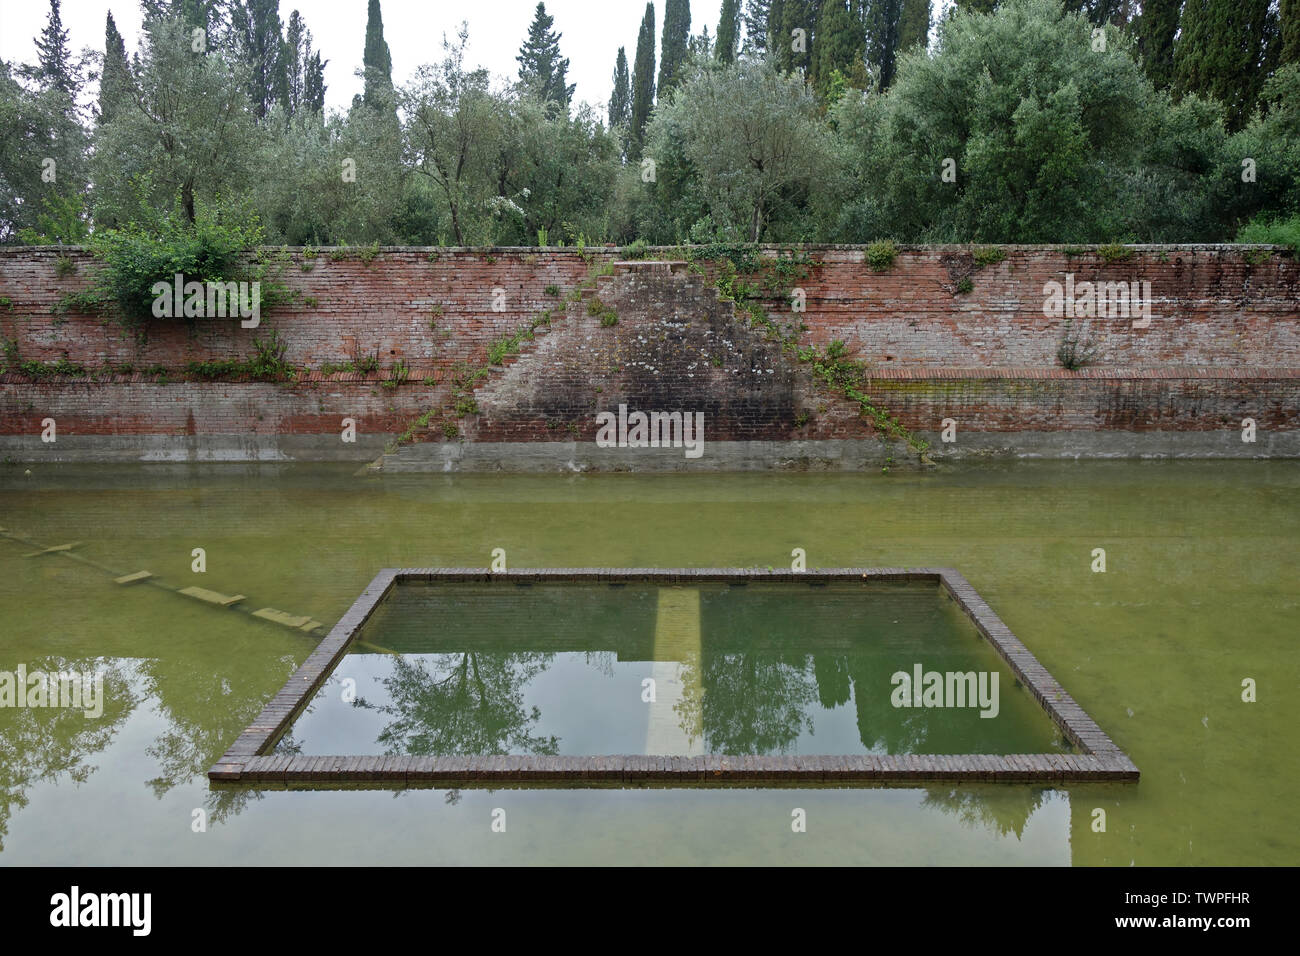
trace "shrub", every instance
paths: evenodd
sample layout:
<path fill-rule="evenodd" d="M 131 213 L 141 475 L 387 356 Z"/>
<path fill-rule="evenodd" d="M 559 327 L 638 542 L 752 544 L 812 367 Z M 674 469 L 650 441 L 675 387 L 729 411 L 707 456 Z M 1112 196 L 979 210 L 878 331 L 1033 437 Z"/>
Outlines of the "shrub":
<path fill-rule="evenodd" d="M 899 250 L 893 240 L 887 239 L 871 243 L 867 248 L 865 254 L 867 262 L 874 271 L 886 271 L 891 268 L 898 254 Z"/>
<path fill-rule="evenodd" d="M 1106 263 L 1129 260 L 1134 254 L 1134 250 L 1121 244 L 1113 243 L 1100 245 L 1095 249 L 1099 257 Z"/>
<path fill-rule="evenodd" d="M 1234 241 L 1240 243 L 1267 244 L 1283 245 L 1290 248 L 1294 256 L 1300 256 L 1300 214 L 1287 219 L 1269 220 L 1260 218 L 1248 223 L 1238 233 Z"/>
<path fill-rule="evenodd" d="M 102 265 L 95 288 L 103 301 L 115 303 L 127 321 L 142 322 L 151 319 L 155 283 L 165 281 L 170 284 L 177 273 L 183 275 L 183 281 L 220 282 L 242 279 L 241 255 L 262 240 L 261 228 L 256 225 L 231 225 L 204 216 L 191 227 L 174 215 L 161 220 L 153 229 L 133 225 L 101 234 L 92 241 L 92 248 Z"/>

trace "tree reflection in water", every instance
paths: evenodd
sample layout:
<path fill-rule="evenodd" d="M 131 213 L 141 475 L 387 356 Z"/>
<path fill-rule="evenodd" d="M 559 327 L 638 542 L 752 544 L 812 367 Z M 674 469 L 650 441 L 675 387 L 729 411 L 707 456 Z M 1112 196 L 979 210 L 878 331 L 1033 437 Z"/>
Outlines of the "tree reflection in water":
<path fill-rule="evenodd" d="M 560 743 L 555 736 L 542 736 L 532 732 L 542 715 L 537 707 L 526 708 L 522 694 L 527 684 L 550 665 L 554 655 L 475 652 L 392 658 L 392 672 L 380 681 L 387 692 L 387 701 L 375 704 L 358 697 L 353 706 L 376 710 L 392 718 L 379 735 L 378 742 L 389 755 L 556 754 Z"/>
<path fill-rule="evenodd" d="M 703 655 L 703 682 L 704 694 L 703 723 L 707 752 L 717 754 L 773 754 L 787 752 L 804 730 L 812 731 L 813 719 L 806 706 L 817 696 L 810 656 L 804 655 L 780 655 L 772 653 L 710 653 L 706 650 Z"/>
<path fill-rule="evenodd" d="M 956 816 L 963 824 L 975 829 L 984 829 L 1003 837 L 1013 833 L 1020 840 L 1029 819 L 1043 804 L 1049 791 L 1044 789 L 998 786 L 1000 787 L 928 788 L 922 805 L 927 808 L 936 808 Z"/>
<path fill-rule="evenodd" d="M 138 703 L 129 671 L 121 662 L 106 659 L 74 661 L 60 658 L 46 658 L 28 664 L 28 671 L 103 673 L 102 715 L 90 719 L 81 709 L 62 707 L 6 707 L 0 710 L 0 852 L 7 832 L 9 818 L 28 803 L 27 790 L 38 783 L 54 781 L 64 775 L 75 784 L 86 782 L 97 767 L 90 759 L 105 750 Z"/>

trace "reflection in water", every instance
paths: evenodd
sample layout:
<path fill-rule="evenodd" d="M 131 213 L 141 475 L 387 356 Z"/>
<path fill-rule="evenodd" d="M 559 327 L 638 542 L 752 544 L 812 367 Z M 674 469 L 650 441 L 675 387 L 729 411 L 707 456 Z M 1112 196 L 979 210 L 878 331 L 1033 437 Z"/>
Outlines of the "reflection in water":
<path fill-rule="evenodd" d="M 1014 834 L 1017 839 L 1022 839 L 1029 819 L 1044 803 L 1052 791 L 1029 787 L 1000 786 L 975 789 L 941 788 L 928 788 L 922 806 L 929 808 L 936 808 L 958 817 L 964 824 L 976 829 L 984 829 L 1001 837 Z"/>
<path fill-rule="evenodd" d="M 846 662 L 845 670 L 851 673 L 859 734 L 863 744 L 867 749 L 887 753 L 919 753 L 927 751 L 926 741 L 929 733 L 942 719 L 944 711 L 902 710 L 893 707 L 890 697 L 880 689 L 889 686 L 889 673 L 871 666 L 877 662 L 862 656 L 857 656 Z"/>
<path fill-rule="evenodd" d="M 974 673 L 1004 666 L 971 624 L 931 586 L 840 586 L 813 588 L 798 585 L 600 588 L 577 584 L 514 586 L 403 584 L 381 605 L 337 676 L 359 681 L 356 702 L 322 691 L 297 723 L 306 753 L 472 754 L 477 753 L 651 754 L 1038 753 L 1060 748 L 1056 730 L 1035 701 L 1008 678 L 998 717 L 985 720 L 974 707 L 895 708 L 893 673 L 920 660 L 941 671 Z"/>
<path fill-rule="evenodd" d="M 89 719 L 80 708 L 41 707 L 7 707 L 0 709 L 0 852 L 12 813 L 28 805 L 27 790 L 39 782 L 52 782 L 64 774 L 72 783 L 84 783 L 97 768 L 89 759 L 106 748 L 139 701 L 132 693 L 129 676 L 119 662 L 104 659 L 75 661 L 59 658 L 47 658 L 28 664 L 28 671 L 104 673 L 102 715 Z"/>
<path fill-rule="evenodd" d="M 808 656 L 747 653 L 703 653 L 704 731 L 708 752 L 718 754 L 771 754 L 787 752 L 801 733 L 812 730 L 812 717 L 806 708 L 816 697 L 814 678 Z"/>
<path fill-rule="evenodd" d="M 379 734 L 378 742 L 387 754 L 429 755 L 525 753 L 550 756 L 558 753 L 558 738 L 531 733 L 542 716 L 538 707 L 527 708 L 523 701 L 524 687 L 550 664 L 552 655 L 467 652 L 456 655 L 436 655 L 446 672 L 439 674 L 431 672 L 422 659 L 393 658 L 391 674 L 382 680 L 389 699 L 377 705 L 358 697 L 353 706 L 376 710 L 393 718 Z"/>

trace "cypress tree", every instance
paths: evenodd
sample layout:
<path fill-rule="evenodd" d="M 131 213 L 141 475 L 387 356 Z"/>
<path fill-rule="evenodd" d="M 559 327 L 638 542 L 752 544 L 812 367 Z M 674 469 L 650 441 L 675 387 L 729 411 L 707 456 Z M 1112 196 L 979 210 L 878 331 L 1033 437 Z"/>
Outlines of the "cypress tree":
<path fill-rule="evenodd" d="M 247 0 L 246 34 L 243 44 L 244 57 L 250 68 L 248 95 L 256 117 L 261 120 L 275 102 L 287 99 L 285 67 L 281 23 L 278 12 L 278 0 Z"/>
<path fill-rule="evenodd" d="M 323 79 L 323 68 L 328 61 L 322 62 L 318 49 L 313 54 L 305 73 L 304 82 L 304 105 L 311 112 L 324 115 L 324 97 L 327 86 Z"/>
<path fill-rule="evenodd" d="M 302 107 L 306 60 L 310 52 L 310 32 L 306 29 L 299 12 L 295 9 L 291 14 L 285 32 L 281 54 L 283 63 L 285 80 L 283 102 L 287 113 L 290 117 Z"/>
<path fill-rule="evenodd" d="M 546 13 L 544 3 L 538 2 L 528 35 L 516 58 L 519 65 L 519 76 L 521 83 L 534 90 L 543 101 L 555 104 L 566 112 L 575 89 L 574 85 L 567 84 L 567 70 L 571 61 L 560 56 L 559 40 L 562 35 L 552 30 L 554 18 Z"/>
<path fill-rule="evenodd" d="M 860 16 L 866 32 L 866 58 L 879 69 L 879 83 L 882 90 L 887 89 L 893 82 L 900 36 L 903 0 L 864 0 L 859 6 Z"/>
<path fill-rule="evenodd" d="M 653 3 L 648 2 L 639 31 L 632 76 L 632 96 L 629 155 L 632 160 L 640 160 L 643 150 L 645 129 L 654 101 L 655 65 L 655 15 Z"/>
<path fill-rule="evenodd" d="M 745 35 L 742 48 L 745 53 L 760 57 L 766 56 L 768 48 L 769 17 L 772 0 L 747 0 L 743 20 Z"/>
<path fill-rule="evenodd" d="M 1174 41 L 1178 26 L 1183 0 L 1144 0 L 1142 12 L 1136 25 L 1136 35 L 1139 49 L 1142 55 L 1144 70 L 1157 89 L 1167 89 L 1173 81 Z"/>
<path fill-rule="evenodd" d="M 823 0 L 817 22 L 812 67 L 812 83 L 820 95 L 826 96 L 830 90 L 833 77 L 836 71 L 846 76 L 852 74 L 857 63 L 862 60 L 865 50 L 865 38 L 861 22 L 851 14 L 844 0 Z"/>
<path fill-rule="evenodd" d="M 666 0 L 661 46 L 658 82 L 658 97 L 662 100 L 678 83 L 688 50 L 691 18 L 689 0 Z"/>
<path fill-rule="evenodd" d="M 1279 66 L 1296 63 L 1300 63 L 1300 0 L 1280 0 L 1280 45 Z"/>
<path fill-rule="evenodd" d="M 123 38 L 117 29 L 111 11 L 106 18 L 104 63 L 101 75 L 98 105 L 98 123 L 102 125 L 111 121 L 124 105 L 130 94 L 132 81 Z"/>
<path fill-rule="evenodd" d="M 770 34 L 769 39 L 769 51 L 779 69 L 786 72 L 801 69 L 807 71 L 811 69 L 817 6 L 814 0 L 773 0 L 769 15 Z M 795 49 L 795 29 L 802 30 L 802 49 Z"/>
<path fill-rule="evenodd" d="M 45 26 L 35 41 L 38 57 L 36 69 L 30 73 L 43 90 L 57 89 L 68 102 L 74 102 L 79 83 L 73 75 L 70 50 L 68 45 L 69 35 L 61 21 L 60 0 L 50 0 L 50 9 Z"/>
<path fill-rule="evenodd" d="M 998 0 L 955 0 L 954 8 L 969 13 L 990 14 L 994 12 L 998 4 Z"/>
<path fill-rule="evenodd" d="M 727 64 L 734 62 L 738 44 L 739 21 L 740 13 L 738 0 L 723 0 L 721 10 L 715 49 L 716 58 L 722 63 Z"/>
<path fill-rule="evenodd" d="M 1064 7 L 1070 13 L 1082 12 L 1093 23 L 1099 26 L 1110 23 L 1120 26 L 1127 25 L 1132 18 L 1134 4 L 1132 0 L 1065 0 Z M 1143 8 L 1148 5 L 1144 1 Z"/>
<path fill-rule="evenodd" d="M 1224 103 L 1230 128 L 1236 130 L 1244 126 L 1254 108 L 1269 70 L 1277 56 L 1277 20 L 1268 0 L 1186 0 L 1181 20 L 1181 33 L 1174 48 L 1174 87 L 1178 93 L 1196 93 L 1213 97 Z"/>
<path fill-rule="evenodd" d="M 929 0 L 902 0 L 898 31 L 897 52 L 902 53 L 910 50 L 919 44 L 923 47 L 927 44 L 929 31 L 931 26 L 931 12 Z"/>
<path fill-rule="evenodd" d="M 701 34 L 692 36 L 689 41 L 688 47 L 689 53 L 693 56 L 707 59 L 713 57 L 713 39 L 709 33 L 708 25 L 704 24 Z"/>
<path fill-rule="evenodd" d="M 369 0 L 365 44 L 363 56 L 364 86 L 363 102 L 374 109 L 395 109 L 393 85 L 391 75 L 392 64 L 389 48 L 384 38 L 380 0 Z"/>
<path fill-rule="evenodd" d="M 631 101 L 630 81 L 625 49 L 621 46 L 618 50 L 613 78 L 613 90 L 608 108 L 609 129 L 617 129 L 626 127 L 630 119 Z"/>

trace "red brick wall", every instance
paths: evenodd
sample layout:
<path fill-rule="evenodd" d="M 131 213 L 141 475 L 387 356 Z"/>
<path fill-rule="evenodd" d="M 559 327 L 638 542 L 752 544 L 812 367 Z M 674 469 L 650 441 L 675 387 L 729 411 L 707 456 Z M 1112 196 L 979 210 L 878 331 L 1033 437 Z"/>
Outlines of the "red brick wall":
<path fill-rule="evenodd" d="M 827 394 L 791 354 L 765 342 L 717 300 L 709 283 L 679 272 L 674 284 L 645 289 L 623 275 L 601 280 L 600 293 L 620 309 L 620 324 L 605 329 L 578 304 L 564 313 L 547 285 L 567 294 L 592 268 L 576 251 L 383 249 L 372 261 L 293 251 L 285 280 L 314 300 L 266 314 L 259 329 L 241 329 L 237 320 L 154 322 L 142 343 L 101 317 L 52 312 L 63 295 L 85 287 L 92 259 L 81 251 L 0 247 L 0 338 L 15 341 L 21 360 L 71 360 L 93 369 L 130 362 L 138 374 L 34 383 L 13 372 L 0 374 L 0 434 L 32 434 L 46 415 L 57 417 L 62 434 L 336 434 L 340 417 L 356 417 L 361 431 L 399 432 L 421 411 L 447 403 L 455 372 L 484 365 L 487 346 L 549 308 L 556 308 L 555 324 L 478 387 L 482 413 L 463 422 L 467 438 L 484 441 L 590 440 L 594 411 L 618 408 L 698 409 L 707 413 L 711 440 L 855 437 L 871 434 L 854 404 Z M 873 272 L 860 249 L 814 249 L 818 264 L 800 285 L 807 297 L 805 342 L 824 346 L 837 338 L 873 367 L 872 395 L 911 428 L 932 431 L 948 416 L 967 429 L 995 431 L 1078 429 L 1214 429 L 1254 416 L 1262 427 L 1296 429 L 1300 354 L 1300 262 L 1275 252 L 1254 265 L 1240 252 L 1219 247 L 1140 248 L 1127 260 L 1106 264 L 1096 254 L 1068 255 L 1059 247 L 1004 247 L 1006 260 L 977 270 L 969 249 L 929 247 L 903 250 L 890 270 Z M 1063 372 L 1055 359 L 1063 321 L 1043 317 L 1044 284 L 1070 273 L 1079 281 L 1150 281 L 1152 327 L 1134 330 L 1130 319 L 1090 320 L 1094 365 L 1078 373 Z M 256 383 L 155 382 L 137 372 L 155 364 L 177 371 L 187 362 L 247 357 L 270 328 L 287 344 L 287 361 L 314 368 L 377 352 L 382 367 L 401 361 L 411 368 L 407 385 L 381 388 L 386 372 L 371 376 L 313 374 L 291 387 Z M 54 263 L 65 254 L 77 272 L 59 278 Z M 787 302 L 771 307 L 780 322 L 793 319 Z M 493 311 L 494 289 L 504 293 L 505 312 Z M 597 264 L 617 257 L 603 248 L 589 258 Z M 968 294 L 956 291 L 964 276 L 974 285 Z M 423 438 L 443 440 L 437 424 Z"/>
<path fill-rule="evenodd" d="M 1005 261 L 977 269 L 969 252 L 952 247 L 905 248 L 889 271 L 872 272 L 859 249 L 820 249 L 812 254 L 822 263 L 806 281 L 808 337 L 819 345 L 840 338 L 875 364 L 931 367 L 1052 367 L 1062 322 L 1043 316 L 1043 285 L 1072 271 L 1078 281 L 1150 281 L 1153 301 L 1151 328 L 1135 330 L 1127 319 L 1091 320 L 1097 365 L 1148 368 L 1176 366 L 1300 366 L 1300 262 L 1276 253 L 1258 265 L 1226 247 L 1140 247 L 1129 260 L 1107 264 L 1094 254 L 1066 255 L 1061 247 L 1004 247 Z M 246 357 L 254 338 L 274 327 L 287 344 L 289 361 L 314 367 L 347 361 L 355 351 L 379 352 L 381 363 L 449 367 L 456 361 L 478 362 L 487 345 L 557 301 L 544 290 L 551 284 L 566 292 L 588 275 L 589 268 L 575 250 L 440 250 L 433 261 L 426 249 L 386 249 L 368 263 L 357 257 L 333 260 L 328 249 L 307 260 L 295 249 L 284 280 L 317 301 L 264 315 L 262 329 L 246 330 L 229 320 L 153 323 L 143 346 L 100 317 L 50 314 L 64 294 L 84 288 L 92 261 L 83 251 L 68 251 L 77 273 L 60 279 L 54 271 L 59 250 L 0 247 L 0 298 L 12 301 L 11 309 L 0 308 L 0 335 L 16 339 L 23 359 L 180 366 L 189 361 Z M 492 311 L 493 289 L 504 290 L 506 312 Z M 969 294 L 955 292 L 965 274 L 975 286 Z M 596 250 L 592 261 L 613 259 L 612 251 Z M 788 303 L 775 309 L 790 318 Z"/>

